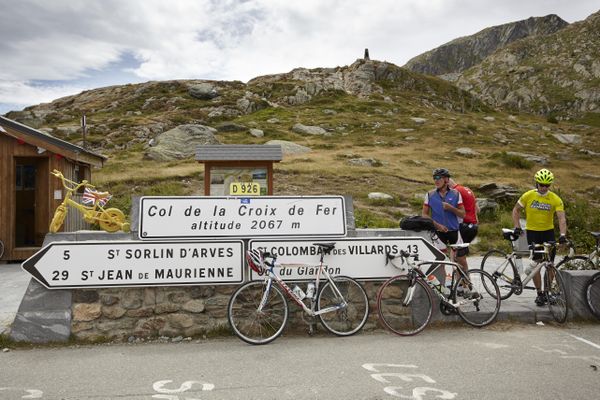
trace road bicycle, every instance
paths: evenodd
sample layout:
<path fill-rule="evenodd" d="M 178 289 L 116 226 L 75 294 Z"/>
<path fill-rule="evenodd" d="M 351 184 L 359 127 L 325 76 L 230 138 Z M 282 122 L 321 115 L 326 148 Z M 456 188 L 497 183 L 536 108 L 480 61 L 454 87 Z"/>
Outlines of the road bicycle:
<path fill-rule="evenodd" d="M 533 246 L 530 254 L 541 254 L 543 259 L 522 277 L 515 263 L 516 259 L 521 257 L 516 250 L 509 254 L 497 249 L 489 250 L 484 257 L 481 264 L 481 270 L 490 273 L 500 289 L 501 295 L 501 300 L 507 300 L 512 294 L 521 295 L 525 289 L 536 290 L 534 286 L 527 286 L 534 276 L 544 268 L 543 284 L 551 314 L 557 322 L 562 323 L 566 322 L 568 311 L 568 304 L 565 283 L 558 269 L 578 269 L 581 264 L 586 264 L 585 257 L 567 255 L 555 266 L 551 260 L 551 255 L 557 248 L 557 242 L 548 242 Z M 503 228 L 503 237 L 514 244 L 519 238 L 512 230 Z M 572 243 L 568 242 L 570 249 L 574 247 Z"/>
<path fill-rule="evenodd" d="M 235 335 L 247 343 L 257 345 L 269 343 L 281 335 L 287 323 L 289 314 L 289 306 L 284 294 L 301 307 L 305 314 L 312 318 L 318 318 L 325 329 L 338 336 L 350 336 L 361 330 L 367 321 L 369 307 L 367 295 L 362 285 L 352 278 L 344 276 L 331 276 L 323 262 L 325 255 L 329 255 L 335 247 L 335 243 L 313 243 L 319 248 L 320 258 L 315 280 L 308 283 L 306 293 L 297 284 L 292 290 L 282 279 L 276 271 L 280 266 L 291 267 L 306 266 L 302 264 L 276 264 L 277 255 L 257 249 L 246 251 L 246 257 L 249 267 L 264 278 L 258 281 L 251 281 L 243 284 L 235 290 L 230 299 L 227 310 L 229 323 Z M 310 325 L 309 333 L 313 334 L 313 325 Z"/>
<path fill-rule="evenodd" d="M 596 272 L 590 279 L 586 285 L 584 290 L 586 302 L 589 308 L 592 313 L 596 318 L 600 319 L 600 272 Z"/>
<path fill-rule="evenodd" d="M 482 327 L 491 324 L 496 318 L 500 309 L 499 288 L 489 273 L 478 269 L 470 269 L 465 273 L 457 262 L 445 260 L 429 260 L 419 261 L 418 255 L 402 250 L 397 254 L 386 254 L 386 263 L 390 263 L 402 273 L 388 279 L 380 288 L 377 295 L 377 307 L 379 319 L 385 327 L 396 334 L 403 336 L 415 335 L 423 330 L 431 322 L 434 306 L 434 294 L 438 297 L 440 312 L 445 315 L 457 314 L 467 323 L 476 327 Z M 451 266 L 453 270 L 448 287 L 437 279 L 435 273 L 440 267 L 445 276 L 445 266 Z M 449 245 L 453 251 L 462 248 L 467 248 L 468 244 Z M 396 259 L 401 259 L 401 266 L 394 263 Z M 421 266 L 429 266 L 426 272 L 422 271 Z M 488 290 L 493 292 L 494 296 L 488 295 Z"/>
<path fill-rule="evenodd" d="M 499 249 L 492 249 L 487 252 L 482 259 L 481 268 L 490 273 L 497 282 L 501 292 L 501 300 L 505 300 L 515 293 L 518 295 L 522 293 L 522 289 L 528 289 L 535 290 L 535 288 L 530 286 L 523 286 L 531 279 L 521 280 L 520 272 L 518 266 L 523 257 L 531 255 L 531 249 L 523 250 L 518 248 L 518 243 L 520 236 L 514 234 L 513 229 L 503 228 L 502 230 L 503 238 L 511 243 L 513 249 L 511 253 L 507 253 Z M 575 255 L 575 247 L 572 241 L 567 241 L 567 245 L 569 249 L 568 254 L 556 264 L 555 269 L 560 270 L 588 270 L 595 268 L 587 256 Z M 534 277 L 529 272 L 528 277 Z M 517 281 L 522 284 L 518 285 Z"/>
<path fill-rule="evenodd" d="M 128 233 L 130 229 L 130 224 L 126 222 L 124 213 L 120 210 L 116 208 L 105 208 L 103 207 L 111 196 L 108 192 L 97 192 L 93 190 L 96 186 L 89 184 L 87 180 L 78 183 L 65 178 L 61 172 L 57 170 L 53 170 L 51 174 L 60 179 L 67 192 L 63 201 L 57 208 L 50 225 L 49 231 L 55 233 L 59 231 L 67 215 L 67 206 L 71 206 L 81 212 L 84 220 L 91 224 L 98 223 L 102 229 L 108 232 L 114 232 L 120 230 Z M 77 192 L 81 187 L 85 188 L 84 198 L 89 199 L 91 206 L 80 204 L 72 199 L 73 194 Z"/>
<path fill-rule="evenodd" d="M 600 319 L 600 272 L 598 272 L 592 276 L 586 285 L 584 290 L 586 302 L 591 312 L 596 318 Z M 589 232 L 594 237 L 596 242 L 595 247 L 588 257 L 595 269 L 600 269 L 600 232 Z"/>

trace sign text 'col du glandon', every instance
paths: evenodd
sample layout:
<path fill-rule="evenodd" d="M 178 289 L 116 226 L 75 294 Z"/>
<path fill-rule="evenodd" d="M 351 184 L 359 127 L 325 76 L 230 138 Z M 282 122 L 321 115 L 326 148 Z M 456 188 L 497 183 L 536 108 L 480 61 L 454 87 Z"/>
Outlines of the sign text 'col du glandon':
<path fill-rule="evenodd" d="M 140 221 L 139 238 L 146 239 L 215 237 L 267 237 L 290 236 L 344 236 L 346 232 L 346 222 L 344 200 L 342 196 L 263 196 L 259 197 L 142 197 L 140 204 Z"/>

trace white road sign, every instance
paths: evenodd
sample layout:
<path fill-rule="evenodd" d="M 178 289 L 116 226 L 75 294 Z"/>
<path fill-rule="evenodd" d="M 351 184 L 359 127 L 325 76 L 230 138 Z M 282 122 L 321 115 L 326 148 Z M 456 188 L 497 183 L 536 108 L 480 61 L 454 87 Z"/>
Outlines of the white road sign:
<path fill-rule="evenodd" d="M 284 280 L 309 280 L 315 277 L 320 258 L 319 248 L 314 243 L 329 243 L 335 242 L 335 248 L 329 255 L 325 255 L 324 264 L 332 275 L 344 275 L 363 280 L 384 280 L 401 272 L 389 263 L 386 266 L 386 253 L 397 254 L 402 250 L 419 254 L 419 260 L 442 260 L 446 257 L 431 243 L 420 237 L 396 237 L 378 238 L 372 237 L 368 238 L 321 239 L 317 240 L 312 239 L 284 240 L 251 240 L 248 245 L 251 249 L 260 248 L 273 254 L 277 255 L 277 264 L 282 264 L 278 271 Z M 262 278 L 251 269 L 250 274 L 250 280 L 257 280 Z"/>
<path fill-rule="evenodd" d="M 58 289 L 92 287 L 175 286 L 179 285 L 220 284 L 234 284 L 243 282 L 244 257 L 242 241 L 204 242 L 146 242 L 134 241 L 112 242 L 93 242 L 54 242 L 43 248 L 23 263 L 21 267 L 48 289 Z"/>
<path fill-rule="evenodd" d="M 294 236 L 344 236 L 346 232 L 346 217 L 343 196 L 261 196 L 259 197 L 142 197 L 140 203 L 140 224 L 139 235 L 140 239 L 185 239 L 215 237 L 235 237 L 240 238 Z"/>

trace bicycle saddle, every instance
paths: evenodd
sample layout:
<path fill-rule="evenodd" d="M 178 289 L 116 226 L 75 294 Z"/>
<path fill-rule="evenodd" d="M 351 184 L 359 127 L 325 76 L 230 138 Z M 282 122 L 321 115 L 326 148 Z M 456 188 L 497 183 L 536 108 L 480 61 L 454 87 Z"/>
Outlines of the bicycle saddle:
<path fill-rule="evenodd" d="M 329 243 L 313 243 L 313 245 L 318 246 L 320 247 L 325 254 L 327 254 L 331 252 L 331 250 L 335 248 L 335 242 L 331 242 Z"/>
<path fill-rule="evenodd" d="M 592 236 L 596 238 L 596 239 L 600 238 L 600 232 L 590 232 Z"/>

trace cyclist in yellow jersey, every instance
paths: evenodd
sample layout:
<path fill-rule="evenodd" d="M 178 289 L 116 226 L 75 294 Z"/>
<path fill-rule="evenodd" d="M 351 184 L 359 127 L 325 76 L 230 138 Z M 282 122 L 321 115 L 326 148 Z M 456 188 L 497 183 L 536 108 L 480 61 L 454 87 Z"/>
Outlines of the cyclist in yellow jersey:
<path fill-rule="evenodd" d="M 560 235 L 559 240 L 560 245 L 566 243 L 566 239 L 567 225 L 563 202 L 560 197 L 548 189 L 555 178 L 552 172 L 546 169 L 540 169 L 534 176 L 536 188 L 524 193 L 519 199 L 513 209 L 512 214 L 515 235 L 522 235 L 522 230 L 520 223 L 520 216 L 521 210 L 525 209 L 526 225 L 526 232 L 528 244 L 541 244 L 555 241 L 554 226 L 554 214 L 558 219 Z M 547 296 L 542 290 L 541 277 L 539 271 L 533 278 L 534 284 L 537 290 L 537 296 L 535 301 L 538 306 L 543 306 L 547 301 Z M 537 265 L 542 256 L 534 253 L 533 260 L 534 265 Z M 554 261 L 555 251 L 551 255 L 551 260 Z"/>

